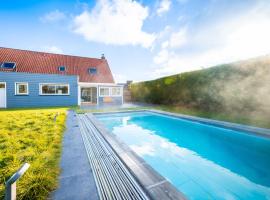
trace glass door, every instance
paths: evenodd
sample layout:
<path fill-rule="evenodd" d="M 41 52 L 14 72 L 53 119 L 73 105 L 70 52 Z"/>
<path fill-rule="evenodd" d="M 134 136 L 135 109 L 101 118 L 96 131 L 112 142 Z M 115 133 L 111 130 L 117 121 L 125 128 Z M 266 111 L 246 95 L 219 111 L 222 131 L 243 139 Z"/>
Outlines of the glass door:
<path fill-rule="evenodd" d="M 81 102 L 83 103 L 87 103 L 96 104 L 97 102 L 97 88 L 95 87 L 89 87 L 87 88 L 81 88 Z"/>

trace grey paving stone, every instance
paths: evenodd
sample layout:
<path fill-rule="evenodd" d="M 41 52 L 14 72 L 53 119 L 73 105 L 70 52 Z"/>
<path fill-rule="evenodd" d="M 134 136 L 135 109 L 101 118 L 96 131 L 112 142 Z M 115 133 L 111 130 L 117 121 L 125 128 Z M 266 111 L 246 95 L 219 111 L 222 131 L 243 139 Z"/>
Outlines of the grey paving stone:
<path fill-rule="evenodd" d="M 75 200 L 85 200 L 83 199 L 92 200 L 98 200 L 99 198 L 95 182 L 85 149 L 78 125 L 78 122 L 74 112 L 73 111 L 69 111 L 66 124 L 67 128 L 64 135 L 62 149 L 61 163 L 60 165 L 61 169 L 61 173 L 59 179 L 59 186 L 51 195 L 51 199 L 60 200 Z"/>
<path fill-rule="evenodd" d="M 99 199 L 95 186 L 95 181 L 89 177 L 89 173 L 84 173 L 82 174 L 77 174 L 73 176 L 61 178 L 60 180 L 61 184 L 60 188 L 55 193 L 53 199 L 62 200 L 75 200 L 73 199 L 80 200 L 94 200 Z"/>

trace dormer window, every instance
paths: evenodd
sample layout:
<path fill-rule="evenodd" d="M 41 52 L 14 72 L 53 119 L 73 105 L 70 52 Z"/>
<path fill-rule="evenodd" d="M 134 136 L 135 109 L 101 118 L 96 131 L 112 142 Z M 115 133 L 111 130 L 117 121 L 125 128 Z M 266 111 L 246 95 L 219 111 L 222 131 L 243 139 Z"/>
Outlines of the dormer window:
<path fill-rule="evenodd" d="M 14 69 L 16 67 L 16 63 L 12 62 L 3 62 L 1 66 L 1 68 L 8 69 Z"/>
<path fill-rule="evenodd" d="M 96 73 L 97 75 L 97 68 L 95 67 L 90 67 L 88 70 L 89 74 L 95 75 Z"/>
<path fill-rule="evenodd" d="M 62 72 L 66 71 L 66 67 L 64 66 L 59 66 L 58 69 L 61 73 Z"/>

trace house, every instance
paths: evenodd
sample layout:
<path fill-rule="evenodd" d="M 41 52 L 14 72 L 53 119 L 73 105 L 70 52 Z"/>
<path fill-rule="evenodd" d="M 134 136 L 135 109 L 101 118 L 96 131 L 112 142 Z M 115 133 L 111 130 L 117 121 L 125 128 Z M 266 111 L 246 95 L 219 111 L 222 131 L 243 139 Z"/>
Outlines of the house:
<path fill-rule="evenodd" d="M 89 105 L 100 105 L 123 104 L 123 87 L 115 83 L 108 63 L 103 54 L 100 59 L 49 53 L 0 47 L 0 107 L 4 108 L 17 107 L 30 107 L 53 106 Z"/>

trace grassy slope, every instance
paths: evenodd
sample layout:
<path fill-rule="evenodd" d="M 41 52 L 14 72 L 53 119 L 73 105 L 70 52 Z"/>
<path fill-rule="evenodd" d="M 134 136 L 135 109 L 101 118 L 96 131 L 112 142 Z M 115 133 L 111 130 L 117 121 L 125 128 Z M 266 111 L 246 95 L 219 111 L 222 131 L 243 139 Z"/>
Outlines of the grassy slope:
<path fill-rule="evenodd" d="M 22 109 L 4 110 L 0 111 L 0 184 L 0 199 L 2 199 L 4 194 L 4 183 L 23 163 L 27 162 L 31 164 L 30 168 L 24 176 L 17 182 L 17 195 L 18 199 L 46 199 L 50 191 L 52 191 L 57 185 L 57 178 L 60 172 L 59 163 L 61 152 L 61 142 L 63 133 L 65 128 L 66 112 L 67 109 L 63 108 L 52 108 L 50 109 Z M 59 114 L 56 119 L 56 122 L 54 119 L 57 114 Z"/>

